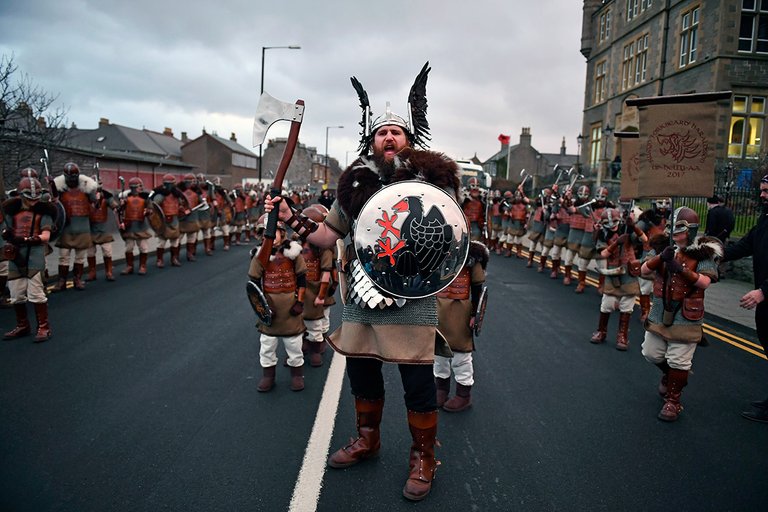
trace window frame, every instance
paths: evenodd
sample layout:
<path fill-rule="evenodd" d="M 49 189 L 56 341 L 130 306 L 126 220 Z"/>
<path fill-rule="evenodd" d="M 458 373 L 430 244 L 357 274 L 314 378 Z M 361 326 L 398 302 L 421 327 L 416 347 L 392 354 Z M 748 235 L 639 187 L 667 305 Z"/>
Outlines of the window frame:
<path fill-rule="evenodd" d="M 765 147 L 763 140 L 766 123 L 766 101 L 768 97 L 760 95 L 751 95 L 739 94 L 734 96 L 729 127 L 729 135 L 727 149 L 727 157 L 733 159 L 757 159 Z M 743 109 L 736 109 L 736 98 L 744 99 Z M 741 122 L 740 133 L 735 137 L 734 128 Z M 753 104 L 759 103 L 763 110 L 754 110 Z M 734 142 L 734 138 L 738 138 L 739 142 Z"/>
<path fill-rule="evenodd" d="M 695 5 L 681 15 L 680 46 L 678 64 L 678 68 L 681 69 L 692 64 L 696 63 L 698 51 L 698 40 L 700 39 L 698 33 L 700 26 L 701 17 L 700 12 L 700 5 Z"/>

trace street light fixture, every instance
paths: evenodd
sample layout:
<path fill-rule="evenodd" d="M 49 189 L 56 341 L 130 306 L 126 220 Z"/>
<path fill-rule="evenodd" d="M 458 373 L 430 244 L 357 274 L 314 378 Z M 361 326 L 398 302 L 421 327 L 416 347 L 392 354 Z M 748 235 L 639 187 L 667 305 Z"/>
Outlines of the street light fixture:
<path fill-rule="evenodd" d="M 343 129 L 345 127 L 340 125 L 338 126 L 326 126 L 325 150 L 325 175 L 326 181 L 328 181 L 329 176 L 329 172 L 328 170 L 329 168 L 328 161 L 329 163 L 328 150 L 329 130 L 333 128 Z"/>
<path fill-rule="evenodd" d="M 264 91 L 264 72 L 265 54 L 266 50 L 273 49 L 290 49 L 295 50 L 301 49 L 301 46 L 295 45 L 291 45 L 289 46 L 268 46 L 262 47 L 261 71 L 260 96 Z M 259 169 L 258 171 L 259 183 L 261 183 L 262 175 L 262 145 L 260 145 L 259 150 L 258 165 Z"/>
<path fill-rule="evenodd" d="M 585 137 L 580 133 L 579 133 L 577 137 L 577 147 L 576 164 L 577 174 L 580 173 L 580 156 L 582 148 L 582 145 Z"/>
<path fill-rule="evenodd" d="M 605 169 L 606 172 L 608 168 L 607 151 L 608 139 L 613 132 L 613 128 L 607 123 L 605 127 L 602 131 L 602 138 L 601 143 L 603 146 L 603 164 L 599 168 L 597 176 L 597 181 L 596 186 L 600 187 L 602 183 L 602 176 Z"/>

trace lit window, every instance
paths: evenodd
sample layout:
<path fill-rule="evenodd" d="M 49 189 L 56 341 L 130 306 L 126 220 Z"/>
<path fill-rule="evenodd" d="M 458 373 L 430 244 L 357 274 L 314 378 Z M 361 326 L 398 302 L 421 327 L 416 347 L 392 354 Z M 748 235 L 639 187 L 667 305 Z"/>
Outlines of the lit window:
<path fill-rule="evenodd" d="M 758 158 L 762 149 L 762 136 L 765 124 L 765 97 L 749 96 L 734 96 L 730 127 L 728 153 L 728 158 Z"/>

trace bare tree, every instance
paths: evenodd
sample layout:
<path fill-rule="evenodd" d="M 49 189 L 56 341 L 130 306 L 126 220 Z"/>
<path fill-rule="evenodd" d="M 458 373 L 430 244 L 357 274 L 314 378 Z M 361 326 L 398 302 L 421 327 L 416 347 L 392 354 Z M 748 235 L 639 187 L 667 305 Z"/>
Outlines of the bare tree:
<path fill-rule="evenodd" d="M 26 73 L 20 72 L 14 62 L 14 56 L 1 55 L 0 60 L 0 198 L 5 197 L 6 188 L 14 188 L 19 180 L 18 171 L 23 168 L 29 166 L 39 170 L 42 177 L 41 159 L 44 149 L 60 146 L 66 138 L 65 119 L 67 112 L 66 108 L 54 106 L 59 96 L 50 93 L 35 83 Z"/>

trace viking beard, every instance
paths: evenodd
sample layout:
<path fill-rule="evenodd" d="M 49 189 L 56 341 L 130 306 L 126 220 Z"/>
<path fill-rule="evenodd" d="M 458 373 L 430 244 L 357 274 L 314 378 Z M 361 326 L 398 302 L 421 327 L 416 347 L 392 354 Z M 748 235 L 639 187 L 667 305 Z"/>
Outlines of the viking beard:
<path fill-rule="evenodd" d="M 395 171 L 395 164 L 394 160 L 387 161 L 382 151 L 375 150 L 371 158 L 375 164 L 382 183 L 389 183 Z"/>

